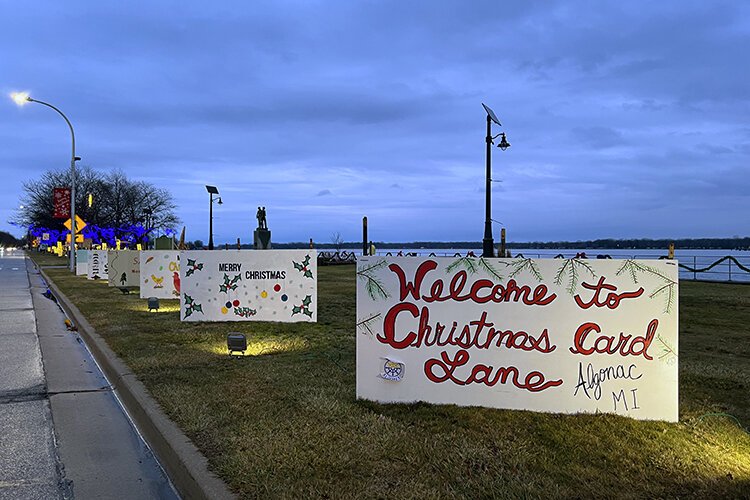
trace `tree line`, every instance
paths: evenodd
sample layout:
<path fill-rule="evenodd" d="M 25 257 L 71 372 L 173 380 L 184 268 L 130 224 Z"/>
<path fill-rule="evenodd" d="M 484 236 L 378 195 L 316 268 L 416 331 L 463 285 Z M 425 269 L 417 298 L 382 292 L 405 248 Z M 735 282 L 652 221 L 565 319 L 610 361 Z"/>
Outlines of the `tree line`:
<path fill-rule="evenodd" d="M 512 242 L 505 245 L 510 249 L 662 249 L 666 250 L 670 243 L 674 243 L 676 249 L 713 249 L 750 250 L 750 236 L 740 238 L 727 238 L 629 239 L 595 239 L 597 240 Z M 478 249 L 482 248 L 482 241 L 460 241 L 448 242 L 428 241 L 406 242 L 388 242 L 376 241 L 372 243 L 379 249 Z M 362 242 L 315 242 L 314 247 L 321 249 L 335 249 L 362 250 Z M 274 243 L 274 248 L 309 248 L 309 242 L 295 242 L 293 243 Z M 499 241 L 495 240 L 495 245 L 499 247 Z"/>

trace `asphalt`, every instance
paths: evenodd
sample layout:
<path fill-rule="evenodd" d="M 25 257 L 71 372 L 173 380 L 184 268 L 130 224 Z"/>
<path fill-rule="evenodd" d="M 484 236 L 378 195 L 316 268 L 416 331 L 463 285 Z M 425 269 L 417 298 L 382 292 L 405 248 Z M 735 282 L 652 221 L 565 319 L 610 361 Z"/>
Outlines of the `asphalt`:
<path fill-rule="evenodd" d="M 108 380 L 103 375 L 80 336 L 65 327 L 65 314 L 56 302 L 44 296 L 47 285 L 32 263 L 20 252 L 0 254 L 0 499 L 175 499 L 179 497 L 151 450 L 144 441 L 120 403 Z"/>

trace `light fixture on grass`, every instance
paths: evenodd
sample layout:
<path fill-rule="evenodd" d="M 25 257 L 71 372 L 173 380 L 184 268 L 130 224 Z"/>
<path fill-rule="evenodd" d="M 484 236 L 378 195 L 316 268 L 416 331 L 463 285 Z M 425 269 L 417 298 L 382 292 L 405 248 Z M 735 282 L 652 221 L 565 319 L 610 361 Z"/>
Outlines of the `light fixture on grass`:
<path fill-rule="evenodd" d="M 228 352 L 230 356 L 235 352 L 240 352 L 243 356 L 247 348 L 247 342 L 246 337 L 244 334 L 237 332 L 230 332 L 227 336 L 227 344 Z"/>
<path fill-rule="evenodd" d="M 153 310 L 159 311 L 159 299 L 156 297 L 149 297 L 148 300 L 148 308 L 149 312 Z"/>

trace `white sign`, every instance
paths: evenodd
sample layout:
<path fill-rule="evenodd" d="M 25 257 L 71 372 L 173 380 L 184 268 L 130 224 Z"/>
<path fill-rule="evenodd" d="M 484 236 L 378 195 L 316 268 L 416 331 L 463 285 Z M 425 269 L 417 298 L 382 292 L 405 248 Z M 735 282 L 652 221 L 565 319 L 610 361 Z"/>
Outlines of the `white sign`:
<path fill-rule="evenodd" d="M 76 275 L 81 276 L 88 276 L 88 250 L 82 249 L 78 249 L 76 252 Z"/>
<path fill-rule="evenodd" d="M 133 250 L 110 250 L 108 253 L 108 282 L 109 286 L 126 287 L 136 287 L 140 286 L 140 252 Z"/>
<path fill-rule="evenodd" d="M 140 252 L 140 298 L 146 298 L 153 297 L 165 299 L 177 299 L 180 294 L 180 263 L 179 250 L 151 250 Z"/>
<path fill-rule="evenodd" d="M 503 259 L 403 257 L 362 257 L 357 262 L 357 397 L 383 402 L 426 402 L 553 412 L 610 412 L 641 419 L 678 421 L 678 265 L 672 260 Z"/>
<path fill-rule="evenodd" d="M 87 274 L 89 280 L 98 280 L 96 279 L 108 280 L 108 275 L 107 250 L 90 250 L 89 254 Z"/>
<path fill-rule="evenodd" d="M 226 250 L 222 251 L 181 251 L 182 266 L 181 271 L 182 290 L 181 301 L 181 320 L 186 321 L 252 321 L 317 322 L 317 254 L 315 250 Z"/>

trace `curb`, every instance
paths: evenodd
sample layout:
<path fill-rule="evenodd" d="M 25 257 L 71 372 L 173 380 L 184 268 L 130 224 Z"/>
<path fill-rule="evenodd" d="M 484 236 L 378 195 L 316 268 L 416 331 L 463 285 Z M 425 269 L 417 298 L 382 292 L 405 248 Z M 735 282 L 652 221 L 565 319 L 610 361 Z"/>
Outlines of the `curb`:
<path fill-rule="evenodd" d="M 36 266 L 66 312 L 78 327 L 78 332 L 106 376 L 109 380 L 136 426 L 155 454 L 173 484 L 183 499 L 236 499 L 225 483 L 208 469 L 208 461 L 177 425 L 168 418 L 135 375 L 108 346 L 103 338 L 97 333 L 77 307 L 65 296 L 40 266 Z"/>

